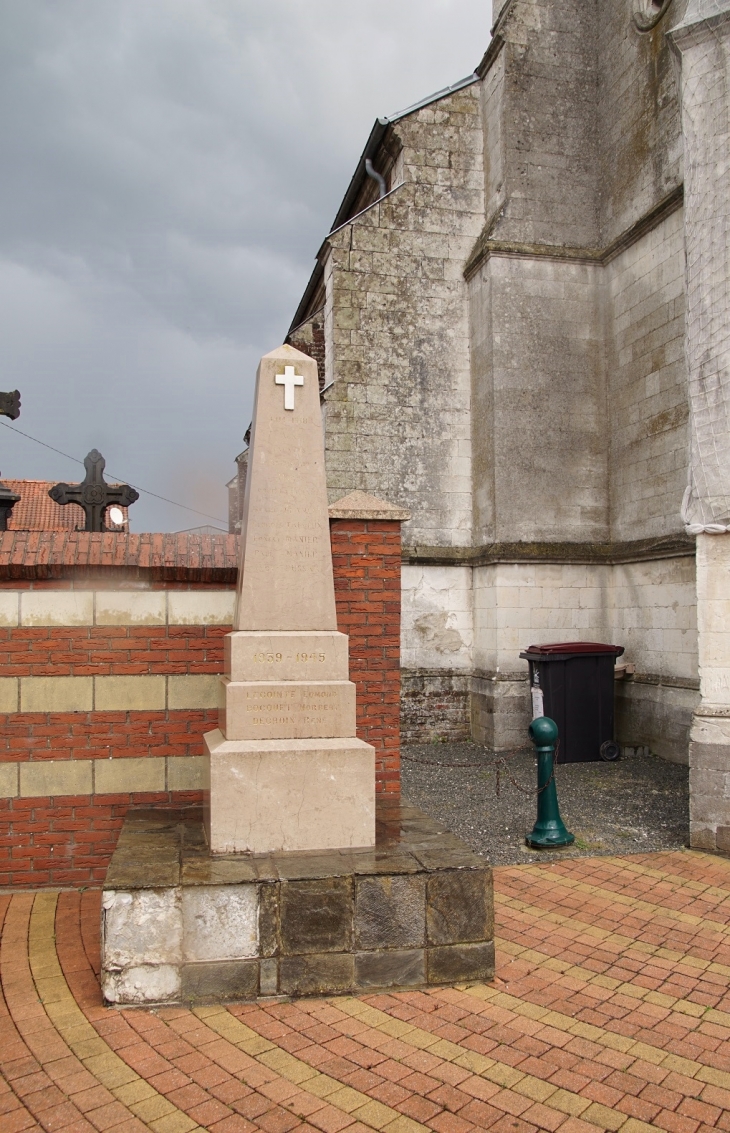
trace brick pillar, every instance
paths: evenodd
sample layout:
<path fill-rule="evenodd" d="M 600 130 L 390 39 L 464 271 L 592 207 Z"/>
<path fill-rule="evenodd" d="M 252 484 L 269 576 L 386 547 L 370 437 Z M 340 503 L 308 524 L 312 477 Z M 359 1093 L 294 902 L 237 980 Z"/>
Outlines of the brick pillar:
<path fill-rule="evenodd" d="M 401 521 L 410 517 L 407 512 L 360 492 L 354 492 L 330 507 L 330 525 L 338 624 L 339 631 L 349 635 L 350 677 L 357 685 L 357 736 L 376 748 L 376 794 L 393 796 L 400 794 L 400 626 L 401 604 Z"/>

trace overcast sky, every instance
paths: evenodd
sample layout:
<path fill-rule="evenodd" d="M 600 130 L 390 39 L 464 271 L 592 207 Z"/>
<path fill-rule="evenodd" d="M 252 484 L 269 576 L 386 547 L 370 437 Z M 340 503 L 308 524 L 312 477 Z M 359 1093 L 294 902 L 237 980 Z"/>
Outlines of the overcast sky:
<path fill-rule="evenodd" d="M 22 411 L 16 427 L 80 459 L 94 446 L 106 456 L 108 473 L 227 521 L 225 489 L 249 418 L 257 358 L 281 343 L 374 120 L 393 112 L 472 72 L 489 42 L 489 0 L 136 0 L 0 0 L 0 390 L 21 389 Z M 82 467 L 0 427 L 0 470 L 5 477 L 79 480 Z M 131 530 L 179 530 L 215 521 L 142 495 L 131 511 Z"/>

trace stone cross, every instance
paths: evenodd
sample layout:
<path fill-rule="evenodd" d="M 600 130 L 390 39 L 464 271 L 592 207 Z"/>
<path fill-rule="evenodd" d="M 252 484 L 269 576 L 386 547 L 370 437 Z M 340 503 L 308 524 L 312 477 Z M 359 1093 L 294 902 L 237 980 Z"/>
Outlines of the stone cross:
<path fill-rule="evenodd" d="M 59 483 L 49 490 L 49 496 L 57 503 L 63 505 L 74 503 L 80 506 L 85 512 L 85 531 L 100 532 L 105 530 L 104 520 L 107 508 L 113 505 L 127 507 L 139 499 L 139 493 L 127 484 L 110 485 L 105 482 L 103 474 L 105 461 L 101 453 L 94 448 L 86 457 L 84 461 L 86 472 L 84 480 L 78 484 Z"/>
<path fill-rule="evenodd" d="M 300 387 L 304 385 L 304 380 L 303 376 L 295 374 L 295 366 L 285 365 L 283 374 L 276 374 L 275 379 L 276 385 L 284 385 L 284 409 L 292 412 L 295 408 L 295 387 Z"/>

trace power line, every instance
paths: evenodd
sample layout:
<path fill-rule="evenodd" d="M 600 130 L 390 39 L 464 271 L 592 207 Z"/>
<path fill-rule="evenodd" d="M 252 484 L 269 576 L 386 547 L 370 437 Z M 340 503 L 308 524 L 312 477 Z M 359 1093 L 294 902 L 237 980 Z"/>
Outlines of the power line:
<path fill-rule="evenodd" d="M 214 520 L 219 523 L 225 523 L 220 518 L 201 511 L 162 496 L 138 485 L 130 484 L 130 486 L 143 493 L 151 496 L 162 501 Z M 0 420 L 0 424 L 12 431 L 74 462 L 83 466 L 83 462 L 67 453 L 28 434 L 16 427 L 11 426 L 4 421 Z M 117 476 L 107 469 L 107 475 L 118 482 L 131 483 L 124 478 Z"/>

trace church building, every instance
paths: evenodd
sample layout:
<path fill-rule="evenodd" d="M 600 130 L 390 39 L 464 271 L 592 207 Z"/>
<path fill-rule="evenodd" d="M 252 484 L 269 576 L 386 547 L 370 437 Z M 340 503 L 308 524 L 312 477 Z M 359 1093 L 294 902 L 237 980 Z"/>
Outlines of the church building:
<path fill-rule="evenodd" d="M 704 849 L 730 849 L 730 96 L 730 0 L 495 0 L 493 36 L 475 73 L 398 114 L 376 121 L 294 318 L 288 341 L 318 359 L 323 386 L 328 482 L 331 500 L 358 488 L 409 510 L 404 536 L 402 665 L 404 730 L 412 739 L 468 737 L 502 750 L 523 742 L 530 713 L 527 665 L 518 654 L 531 644 L 560 641 L 606 641 L 626 647 L 616 682 L 618 740 L 691 765 L 691 842 Z"/>

